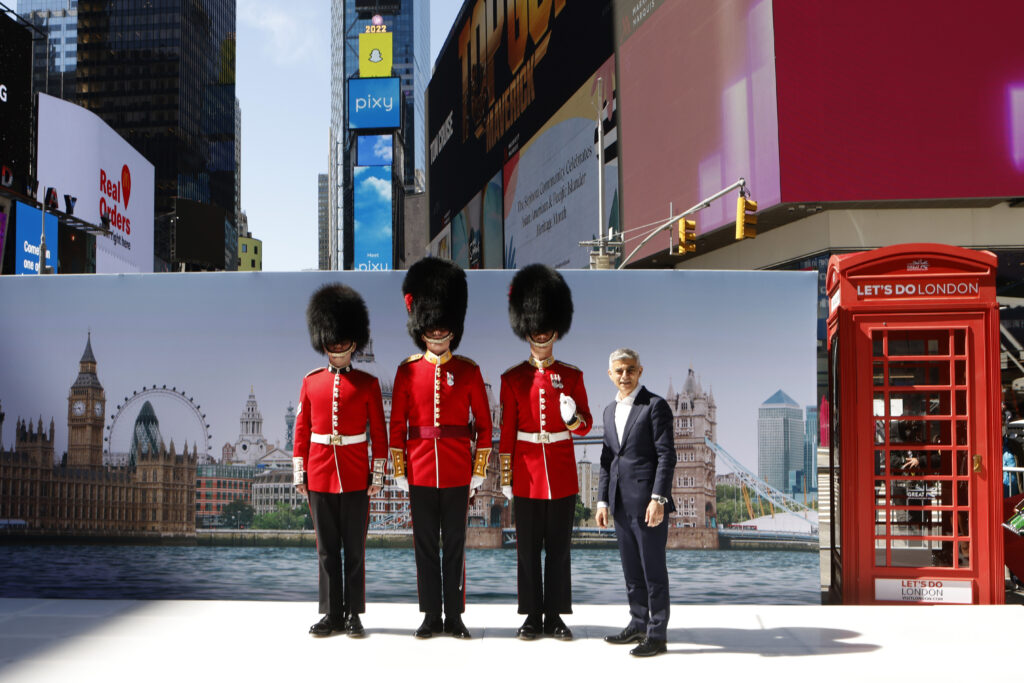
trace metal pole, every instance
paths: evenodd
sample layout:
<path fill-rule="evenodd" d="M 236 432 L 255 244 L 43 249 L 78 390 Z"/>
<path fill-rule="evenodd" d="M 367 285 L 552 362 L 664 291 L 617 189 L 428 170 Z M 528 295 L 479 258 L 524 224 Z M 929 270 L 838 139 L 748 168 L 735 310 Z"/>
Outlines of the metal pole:
<path fill-rule="evenodd" d="M 618 269 L 623 269 L 626 264 L 636 253 L 662 230 L 667 228 L 677 221 L 681 218 L 707 207 L 715 200 L 737 188 L 745 187 L 745 179 L 741 177 L 738 181 L 703 200 L 676 216 L 670 217 L 667 221 L 656 228 L 626 257 L 618 267 Z"/>
<path fill-rule="evenodd" d="M 46 259 L 45 223 L 46 205 L 45 190 L 43 201 L 41 204 L 41 232 L 39 260 L 39 274 L 46 274 L 47 270 Z"/>
<path fill-rule="evenodd" d="M 599 224 L 598 239 L 604 238 L 604 204 L 603 200 L 604 188 L 604 171 L 603 154 L 604 146 L 603 123 L 603 78 L 598 77 L 597 82 L 598 101 L 597 124 L 597 136 L 598 186 L 598 220 Z M 604 255 L 606 250 L 603 239 L 600 248 L 600 254 Z"/>

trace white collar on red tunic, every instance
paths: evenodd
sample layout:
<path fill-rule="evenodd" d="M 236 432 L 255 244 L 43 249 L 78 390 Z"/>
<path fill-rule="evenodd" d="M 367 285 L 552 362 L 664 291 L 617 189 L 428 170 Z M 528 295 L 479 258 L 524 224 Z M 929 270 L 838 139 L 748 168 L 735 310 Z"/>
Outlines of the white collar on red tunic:
<path fill-rule="evenodd" d="M 435 365 L 442 365 L 450 360 L 453 356 L 449 349 L 439 356 L 428 350 L 424 354 L 424 359 Z"/>

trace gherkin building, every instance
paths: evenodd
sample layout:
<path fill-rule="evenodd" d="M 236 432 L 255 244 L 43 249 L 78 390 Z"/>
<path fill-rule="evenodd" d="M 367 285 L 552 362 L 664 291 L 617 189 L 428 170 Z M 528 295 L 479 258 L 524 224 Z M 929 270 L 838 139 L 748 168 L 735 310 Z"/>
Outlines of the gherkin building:
<path fill-rule="evenodd" d="M 145 454 L 149 455 L 160 453 L 163 447 L 163 443 L 156 414 L 150 402 L 146 400 L 135 422 L 130 450 L 129 463 L 130 467 L 136 465 L 140 455 Z"/>

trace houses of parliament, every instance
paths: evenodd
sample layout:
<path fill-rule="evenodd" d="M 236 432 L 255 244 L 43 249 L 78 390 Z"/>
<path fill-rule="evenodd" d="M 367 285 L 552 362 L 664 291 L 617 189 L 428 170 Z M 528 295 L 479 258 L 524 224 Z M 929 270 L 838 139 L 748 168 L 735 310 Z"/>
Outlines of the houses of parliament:
<path fill-rule="evenodd" d="M 0 519 L 8 529 L 24 529 L 27 534 L 83 536 L 140 536 L 195 535 L 195 489 L 197 454 L 195 447 L 177 452 L 173 442 L 165 446 L 152 408 L 147 402 L 135 423 L 129 463 L 112 467 L 103 463 L 103 436 L 106 407 L 105 393 L 97 374 L 97 363 L 89 336 L 79 364 L 79 372 L 69 391 L 67 413 L 68 449 L 58 464 L 55 459 L 54 421 L 45 428 L 41 417 L 35 424 L 18 418 L 12 450 L 0 446 Z M 0 406 L 0 435 L 5 417 Z"/>

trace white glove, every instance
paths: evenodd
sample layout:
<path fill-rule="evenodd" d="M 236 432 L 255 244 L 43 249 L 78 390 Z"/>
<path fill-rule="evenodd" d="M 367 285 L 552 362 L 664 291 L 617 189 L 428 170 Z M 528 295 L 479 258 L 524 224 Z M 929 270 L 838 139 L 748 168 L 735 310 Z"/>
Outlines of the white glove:
<path fill-rule="evenodd" d="M 560 396 L 560 413 L 563 420 L 566 424 L 573 422 L 576 414 L 576 403 L 572 397 L 562 393 Z"/>
<path fill-rule="evenodd" d="M 513 494 L 511 486 L 503 486 L 501 489 L 502 493 L 509 501 L 513 501 Z"/>
<path fill-rule="evenodd" d="M 470 487 L 471 491 L 475 492 L 483 483 L 485 480 L 485 476 L 473 475 L 471 479 Z"/>
<path fill-rule="evenodd" d="M 406 476 L 394 477 L 395 485 L 398 486 L 402 491 L 409 492 L 409 486 L 408 481 Z"/>

